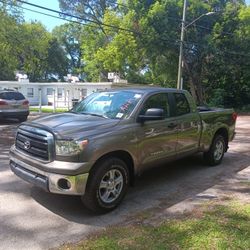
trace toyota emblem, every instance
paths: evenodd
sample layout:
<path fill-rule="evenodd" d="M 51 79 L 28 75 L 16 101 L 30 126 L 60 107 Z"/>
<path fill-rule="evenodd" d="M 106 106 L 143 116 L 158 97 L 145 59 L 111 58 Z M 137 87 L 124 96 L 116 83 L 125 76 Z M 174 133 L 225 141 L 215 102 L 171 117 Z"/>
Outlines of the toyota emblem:
<path fill-rule="evenodd" d="M 24 142 L 24 147 L 26 150 L 30 149 L 31 145 L 30 140 L 29 142 L 28 140 Z"/>

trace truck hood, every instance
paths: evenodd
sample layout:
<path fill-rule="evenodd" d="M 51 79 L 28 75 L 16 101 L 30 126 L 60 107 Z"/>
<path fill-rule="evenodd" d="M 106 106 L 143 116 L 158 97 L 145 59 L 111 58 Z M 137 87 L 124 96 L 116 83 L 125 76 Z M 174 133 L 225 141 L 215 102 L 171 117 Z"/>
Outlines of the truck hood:
<path fill-rule="evenodd" d="M 70 113 L 63 113 L 59 114 L 51 115 L 33 120 L 32 122 L 26 123 L 26 125 L 32 125 L 36 127 L 44 128 L 51 131 L 55 134 L 57 138 L 77 139 L 83 137 L 89 136 L 93 134 L 98 134 L 106 131 L 106 129 L 114 126 L 118 124 L 120 120 L 114 119 L 110 119 L 94 116 L 82 114 Z"/>

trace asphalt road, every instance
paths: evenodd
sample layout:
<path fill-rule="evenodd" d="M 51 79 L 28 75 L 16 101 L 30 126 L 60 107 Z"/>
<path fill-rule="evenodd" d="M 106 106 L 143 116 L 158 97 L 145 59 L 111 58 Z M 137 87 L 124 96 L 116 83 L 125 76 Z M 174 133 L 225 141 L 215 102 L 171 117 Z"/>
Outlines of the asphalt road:
<path fill-rule="evenodd" d="M 127 196 L 119 208 L 109 214 L 98 216 L 89 213 L 83 206 L 79 198 L 75 197 L 63 196 L 46 193 L 15 176 L 9 169 L 8 163 L 9 161 L 8 153 L 18 123 L 14 121 L 0 122 L 0 249 L 46 249 L 58 246 L 66 242 L 75 242 L 87 236 L 92 232 L 99 230 L 118 223 L 133 222 L 136 220 L 136 214 L 149 209 L 155 208 L 155 211 L 166 209 L 190 197 L 194 197 L 205 190 L 219 183 L 222 179 L 230 177 L 239 171 L 249 166 L 250 158 L 250 116 L 243 116 L 238 118 L 237 123 L 237 135 L 234 141 L 230 145 L 229 151 L 225 156 L 223 163 L 219 166 L 211 168 L 205 166 L 200 155 L 193 156 L 149 171 L 145 173 L 137 179 L 134 187 L 130 188 Z"/>

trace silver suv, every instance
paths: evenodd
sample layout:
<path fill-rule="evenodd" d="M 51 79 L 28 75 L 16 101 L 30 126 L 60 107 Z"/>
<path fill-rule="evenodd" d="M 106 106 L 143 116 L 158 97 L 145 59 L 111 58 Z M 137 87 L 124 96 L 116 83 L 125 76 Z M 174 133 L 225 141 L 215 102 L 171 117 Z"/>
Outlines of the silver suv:
<path fill-rule="evenodd" d="M 0 90 L 0 119 L 3 118 L 16 118 L 21 122 L 26 121 L 29 114 L 29 102 L 23 95 L 23 94 L 17 91 L 13 90 Z"/>

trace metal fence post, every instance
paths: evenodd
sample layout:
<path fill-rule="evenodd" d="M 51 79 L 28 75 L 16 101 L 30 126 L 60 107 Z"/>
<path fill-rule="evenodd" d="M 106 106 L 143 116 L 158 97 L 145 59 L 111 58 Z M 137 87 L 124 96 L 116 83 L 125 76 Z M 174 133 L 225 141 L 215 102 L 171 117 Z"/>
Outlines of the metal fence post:
<path fill-rule="evenodd" d="M 70 97 L 69 92 L 71 91 L 67 90 L 67 100 L 68 110 L 70 110 Z"/>
<path fill-rule="evenodd" d="M 42 110 L 42 91 L 40 87 L 39 89 L 39 114 L 41 114 Z"/>
<path fill-rule="evenodd" d="M 53 113 L 57 112 L 56 111 L 56 100 L 55 93 L 55 89 L 53 89 Z"/>

